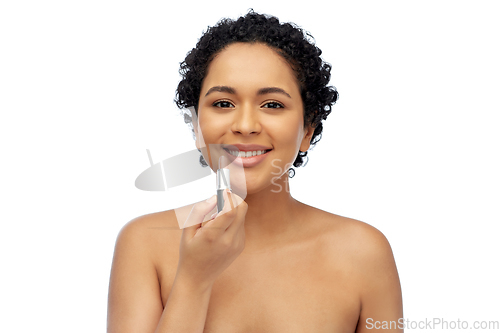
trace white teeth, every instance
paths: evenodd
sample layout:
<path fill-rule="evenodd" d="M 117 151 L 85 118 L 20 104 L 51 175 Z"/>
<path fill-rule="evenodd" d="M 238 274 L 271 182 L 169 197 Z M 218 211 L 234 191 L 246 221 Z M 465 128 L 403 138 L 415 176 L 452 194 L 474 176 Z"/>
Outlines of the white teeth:
<path fill-rule="evenodd" d="M 245 152 L 239 151 L 241 152 L 235 151 L 229 151 L 231 154 L 237 157 L 250 157 L 263 154 L 267 151 L 263 150 L 259 150 L 257 151 L 251 151 Z"/>

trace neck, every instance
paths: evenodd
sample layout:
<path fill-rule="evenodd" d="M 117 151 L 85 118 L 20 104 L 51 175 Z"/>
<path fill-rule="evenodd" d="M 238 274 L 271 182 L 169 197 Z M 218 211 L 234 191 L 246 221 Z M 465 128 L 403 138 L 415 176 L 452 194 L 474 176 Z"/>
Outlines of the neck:
<path fill-rule="evenodd" d="M 290 195 L 290 191 L 288 174 L 286 173 L 281 177 L 269 186 L 259 191 L 253 192 L 249 192 L 244 200 L 248 205 L 248 209 L 245 220 L 245 231 L 246 243 L 245 247 L 251 247 L 252 249 L 273 247 L 278 241 L 285 241 L 292 234 L 291 231 L 295 229 L 299 210 L 301 203 L 296 200 Z"/>

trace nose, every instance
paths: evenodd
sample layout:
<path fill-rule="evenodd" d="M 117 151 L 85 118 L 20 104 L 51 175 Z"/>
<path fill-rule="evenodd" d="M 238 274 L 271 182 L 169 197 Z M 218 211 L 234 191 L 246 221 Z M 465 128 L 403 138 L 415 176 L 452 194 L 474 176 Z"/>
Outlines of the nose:
<path fill-rule="evenodd" d="M 239 107 L 234 114 L 234 118 L 232 128 L 233 133 L 239 133 L 243 135 L 249 135 L 255 133 L 260 133 L 261 129 L 261 126 L 259 114 L 259 110 L 252 106 L 248 104 Z"/>

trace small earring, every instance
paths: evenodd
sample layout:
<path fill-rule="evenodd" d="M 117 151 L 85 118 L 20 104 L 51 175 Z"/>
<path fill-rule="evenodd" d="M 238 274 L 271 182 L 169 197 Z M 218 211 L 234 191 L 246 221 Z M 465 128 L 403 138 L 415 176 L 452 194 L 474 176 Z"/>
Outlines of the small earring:
<path fill-rule="evenodd" d="M 205 160 L 203 154 L 202 154 L 200 149 L 196 149 L 200 152 L 199 162 L 202 167 L 208 167 L 208 163 Z"/>

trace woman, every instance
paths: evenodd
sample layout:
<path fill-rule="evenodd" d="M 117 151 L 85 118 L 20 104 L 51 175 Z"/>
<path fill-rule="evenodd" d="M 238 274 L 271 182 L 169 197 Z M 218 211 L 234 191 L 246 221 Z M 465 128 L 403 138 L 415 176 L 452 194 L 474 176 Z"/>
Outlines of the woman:
<path fill-rule="evenodd" d="M 180 107 L 194 107 L 196 143 L 200 150 L 202 140 L 207 145 L 232 145 L 243 151 L 253 151 L 264 156 L 242 157 L 246 183 L 246 198 L 225 191 L 225 209 L 202 226 L 203 219 L 217 205 L 215 196 L 194 206 L 188 218 L 189 227 L 179 230 L 174 211 L 168 211 L 140 217 L 127 224 L 118 235 L 110 281 L 108 317 L 108 332 L 367 332 L 377 328 L 391 328 L 399 333 L 402 314 L 401 288 L 391 249 L 385 237 L 376 229 L 362 222 L 328 213 L 295 200 L 288 189 L 289 165 L 301 166 L 308 149 L 319 140 L 324 120 L 338 97 L 335 89 L 328 86 L 331 67 L 320 59 L 321 51 L 313 45 L 299 28 L 279 22 L 277 18 L 261 15 L 251 12 L 235 21 L 223 20 L 206 32 L 181 65 L 182 80 L 178 86 L 177 103 Z M 168 229 L 165 233 L 158 232 L 159 228 Z M 218 168 L 209 160 L 212 169 Z"/>

